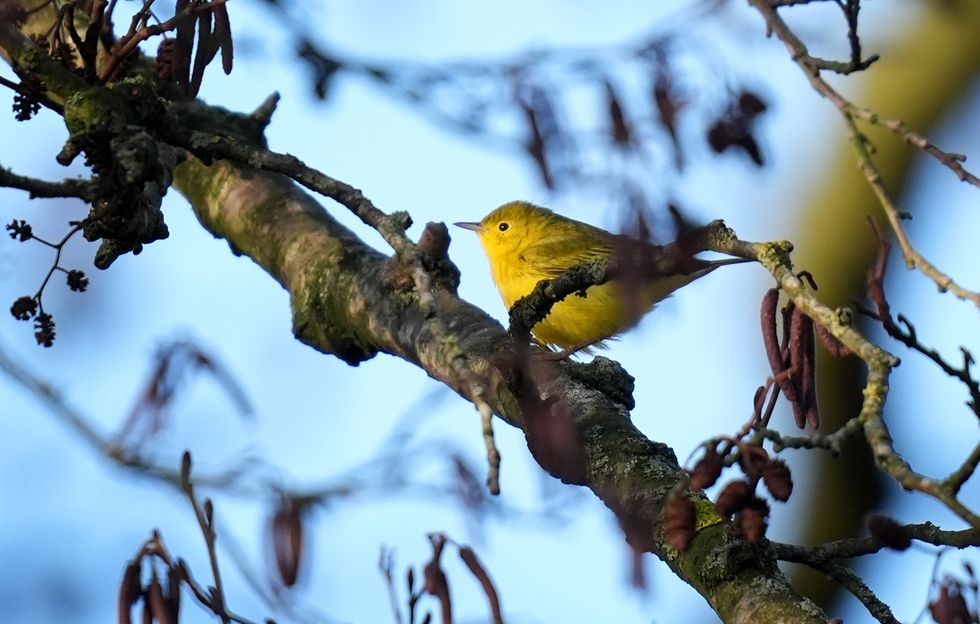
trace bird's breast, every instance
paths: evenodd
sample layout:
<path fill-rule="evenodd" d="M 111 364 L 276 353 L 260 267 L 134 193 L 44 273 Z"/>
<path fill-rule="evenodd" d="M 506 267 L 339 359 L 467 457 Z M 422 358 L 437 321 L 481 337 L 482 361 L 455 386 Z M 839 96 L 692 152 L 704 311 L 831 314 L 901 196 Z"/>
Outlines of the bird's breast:
<path fill-rule="evenodd" d="M 516 301 L 530 293 L 540 280 L 549 279 L 549 275 L 541 271 L 535 271 L 521 254 L 495 259 L 491 264 L 493 278 L 505 305 L 509 309 Z"/>

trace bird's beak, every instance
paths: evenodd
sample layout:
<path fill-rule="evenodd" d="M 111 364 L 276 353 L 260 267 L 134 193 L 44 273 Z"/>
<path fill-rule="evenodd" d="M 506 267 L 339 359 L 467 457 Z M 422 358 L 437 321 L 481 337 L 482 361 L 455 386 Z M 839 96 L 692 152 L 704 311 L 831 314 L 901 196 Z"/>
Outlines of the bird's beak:
<path fill-rule="evenodd" d="M 470 230 L 478 233 L 482 233 L 485 229 L 480 223 L 472 222 L 455 222 L 454 225 L 464 229 Z"/>

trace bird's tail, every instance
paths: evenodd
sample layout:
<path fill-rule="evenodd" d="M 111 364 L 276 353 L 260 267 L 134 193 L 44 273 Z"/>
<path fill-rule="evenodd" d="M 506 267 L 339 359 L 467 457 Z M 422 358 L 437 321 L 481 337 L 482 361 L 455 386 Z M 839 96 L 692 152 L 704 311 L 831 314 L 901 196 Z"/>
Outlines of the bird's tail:
<path fill-rule="evenodd" d="M 645 295 L 653 305 L 670 296 L 674 292 L 722 266 L 752 262 L 753 260 L 741 258 L 731 258 L 719 260 L 702 260 L 694 258 L 691 264 L 691 268 L 689 272 L 660 277 L 652 280 L 647 287 Z"/>

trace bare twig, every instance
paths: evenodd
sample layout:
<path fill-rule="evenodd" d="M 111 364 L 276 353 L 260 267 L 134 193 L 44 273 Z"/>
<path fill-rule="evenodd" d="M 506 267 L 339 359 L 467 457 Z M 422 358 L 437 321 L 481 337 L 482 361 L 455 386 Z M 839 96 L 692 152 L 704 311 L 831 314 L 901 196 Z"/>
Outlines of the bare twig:
<path fill-rule="evenodd" d="M 216 6 L 224 4 L 227 0 L 212 0 L 206 4 L 192 3 L 173 17 L 157 25 L 148 25 L 149 6 L 154 0 L 146 0 L 143 9 L 134 16 L 130 32 L 119 41 L 108 60 L 99 73 L 99 81 L 104 84 L 111 78 L 121 62 L 136 49 L 139 44 L 152 37 L 175 29 L 185 21 L 200 13 L 213 11 Z"/>
<path fill-rule="evenodd" d="M 942 482 L 942 486 L 955 496 L 968 479 L 974 474 L 980 462 L 980 443 L 978 443 L 960 466 L 953 472 Z"/>
<path fill-rule="evenodd" d="M 841 563 L 835 562 L 812 563 L 806 562 L 809 566 L 823 573 L 835 581 L 859 600 L 873 617 L 883 624 L 901 624 L 894 616 L 889 606 L 881 601 L 867 585 L 860 576 Z"/>
<path fill-rule="evenodd" d="M 778 559 L 799 563 L 820 563 L 875 554 L 888 546 L 874 537 L 842 539 L 817 545 L 811 547 L 769 542 L 775 552 Z M 927 523 L 905 525 L 900 528 L 912 539 L 939 547 L 948 547 L 963 548 L 980 546 L 980 530 L 974 528 L 962 530 L 943 530 L 931 523 Z"/>
<path fill-rule="evenodd" d="M 888 335 L 913 350 L 927 357 L 938 366 L 944 373 L 961 381 L 967 388 L 970 398 L 967 404 L 980 419 L 980 382 L 973 377 L 971 368 L 974 362 L 972 354 L 962 346 L 963 364 L 960 368 L 953 366 L 934 349 L 926 346 L 919 341 L 915 328 L 910 321 L 900 313 L 897 320 L 904 325 L 904 329 L 893 320 L 885 292 L 884 285 L 888 258 L 891 246 L 882 234 L 875 221 L 869 220 L 878 243 L 878 251 L 876 261 L 869 272 L 867 280 L 869 295 L 875 307 L 875 312 L 860 309 L 858 310 L 878 320 Z"/>
<path fill-rule="evenodd" d="M 391 606 L 395 624 L 402 624 L 403 620 L 398 604 L 397 592 L 394 583 L 393 573 L 394 561 L 394 556 L 392 551 L 385 547 L 382 547 L 379 558 L 379 570 L 384 578 Z"/>
<path fill-rule="evenodd" d="M 781 40 L 790 52 L 792 58 L 801 68 L 814 89 L 833 103 L 844 117 L 858 160 L 858 165 L 878 199 L 894 232 L 909 268 L 917 268 L 934 282 L 941 291 L 949 291 L 959 298 L 971 301 L 980 309 L 980 293 L 963 288 L 948 275 L 935 266 L 913 247 L 901 222 L 902 216 L 884 183 L 880 172 L 872 157 L 868 140 L 857 127 L 856 120 L 863 120 L 884 126 L 911 145 L 918 147 L 955 172 L 960 179 L 980 187 L 980 179 L 965 170 L 961 164 L 964 159 L 961 155 L 944 152 L 919 135 L 912 132 L 899 120 L 881 120 L 876 113 L 852 104 L 821 77 L 819 64 L 815 65 L 804 44 L 779 15 L 776 9 L 768 0 L 748 0 L 763 17 L 769 30 Z"/>
<path fill-rule="evenodd" d="M 792 299 L 799 308 L 817 323 L 822 324 L 839 340 L 864 361 L 868 369 L 861 412 L 855 418 L 859 423 L 848 423 L 839 432 L 852 431 L 858 427 L 862 430 L 878 466 L 907 489 L 920 491 L 939 500 L 971 526 L 980 529 L 980 516 L 967 507 L 940 482 L 916 472 L 895 449 L 888 427 L 883 418 L 883 409 L 888 390 L 889 373 L 898 363 L 898 359 L 866 338 L 841 317 L 837 311 L 820 302 L 793 271 L 788 254 L 792 248 L 789 243 L 752 243 L 736 239 L 733 233 L 719 224 L 719 230 L 708 242 L 707 249 L 740 257 L 758 259 L 773 274 L 780 286 Z M 804 442 L 811 443 L 816 438 L 809 438 Z"/>
<path fill-rule="evenodd" d="M 333 199 L 350 210 L 366 224 L 378 231 L 402 261 L 414 284 L 421 308 L 434 336 L 451 354 L 453 372 L 462 387 L 466 388 L 471 399 L 481 415 L 483 436 L 487 450 L 488 468 L 487 485 L 492 494 L 499 494 L 499 473 L 500 455 L 494 440 L 491 422 L 492 410 L 485 396 L 486 391 L 482 381 L 469 368 L 465 354 L 451 337 L 433 302 L 432 277 L 423 264 L 422 255 L 417 245 L 408 238 L 404 231 L 412 224 L 409 215 L 403 212 L 387 214 L 380 210 L 358 189 L 308 166 L 296 157 L 253 147 L 233 137 L 197 132 L 186 134 L 175 132 L 169 139 L 200 156 L 235 159 L 255 167 L 284 174 L 309 189 Z"/>
<path fill-rule="evenodd" d="M 192 463 L 190 452 L 185 450 L 182 458 L 181 469 L 181 487 L 192 506 L 204 539 L 208 553 L 214 581 L 214 585 L 210 594 L 212 601 L 212 609 L 221 619 L 224 624 L 228 624 L 231 620 L 225 604 L 225 598 L 215 544 L 216 540 L 216 534 L 214 528 L 213 504 L 210 499 L 205 499 L 203 506 L 199 503 L 195 494 L 194 483 L 190 480 Z"/>
<path fill-rule="evenodd" d="M 16 174 L 9 169 L 0 166 L 0 187 L 15 188 L 29 192 L 31 198 L 42 198 L 73 197 L 81 199 L 87 202 L 94 200 L 97 195 L 97 186 L 94 181 L 79 179 L 67 179 L 60 182 L 53 182 Z"/>

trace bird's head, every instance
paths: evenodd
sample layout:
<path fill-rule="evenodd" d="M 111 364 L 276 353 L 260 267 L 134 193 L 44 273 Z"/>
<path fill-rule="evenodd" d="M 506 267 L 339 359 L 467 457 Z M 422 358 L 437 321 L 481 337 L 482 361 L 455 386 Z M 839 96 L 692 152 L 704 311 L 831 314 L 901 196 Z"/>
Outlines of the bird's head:
<path fill-rule="evenodd" d="M 488 257 L 492 260 L 499 257 L 518 255 L 529 243 L 543 239 L 557 216 L 549 210 L 524 201 L 514 201 L 505 204 L 492 211 L 479 222 L 458 222 L 453 225 L 476 232 Z"/>

